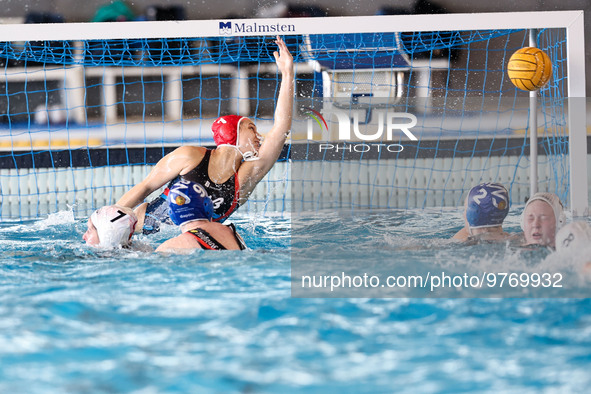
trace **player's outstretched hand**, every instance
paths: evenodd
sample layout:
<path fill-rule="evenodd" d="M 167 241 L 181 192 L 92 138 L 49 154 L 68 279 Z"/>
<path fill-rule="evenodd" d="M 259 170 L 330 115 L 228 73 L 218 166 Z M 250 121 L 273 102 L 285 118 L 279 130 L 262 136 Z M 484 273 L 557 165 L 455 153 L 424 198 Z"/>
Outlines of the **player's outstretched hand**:
<path fill-rule="evenodd" d="M 276 42 L 278 46 L 279 52 L 275 51 L 273 54 L 275 58 L 277 66 L 282 74 L 289 73 L 293 73 L 293 58 L 287 47 L 285 43 L 280 36 L 276 36 Z"/>

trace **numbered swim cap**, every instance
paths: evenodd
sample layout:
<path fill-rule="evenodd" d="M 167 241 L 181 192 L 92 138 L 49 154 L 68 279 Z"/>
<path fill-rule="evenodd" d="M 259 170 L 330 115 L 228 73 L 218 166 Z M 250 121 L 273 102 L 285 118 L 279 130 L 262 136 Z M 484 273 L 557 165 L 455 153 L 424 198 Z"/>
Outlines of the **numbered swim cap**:
<path fill-rule="evenodd" d="M 103 207 L 95 211 L 90 217 L 93 224 L 97 231 L 99 242 L 98 247 L 105 248 L 114 248 L 120 246 L 125 246 L 129 245 L 137 222 L 137 218 L 131 209 L 116 205 L 112 205 Z"/>
<path fill-rule="evenodd" d="M 556 222 L 556 229 L 559 229 L 565 224 L 566 220 L 562 204 L 559 199 L 557 195 L 553 193 L 543 192 L 539 192 L 530 197 L 526 204 L 521 217 L 521 228 L 524 229 L 525 213 L 528 207 L 532 202 L 537 200 L 544 201 L 552 207 L 555 216 Z"/>
<path fill-rule="evenodd" d="M 508 193 L 505 187 L 498 183 L 482 183 L 472 188 L 469 193 L 466 209 L 466 218 L 471 228 L 480 228 L 501 226 L 509 210 L 509 198 Z"/>
<path fill-rule="evenodd" d="M 245 118 L 241 116 L 235 115 L 225 115 L 227 116 L 222 116 L 215 120 L 212 125 L 213 137 L 215 142 L 217 146 L 223 145 L 227 145 L 236 146 L 238 142 L 239 130 L 239 125 L 241 120 Z"/>
<path fill-rule="evenodd" d="M 559 251 L 569 249 L 581 249 L 591 246 L 591 227 L 586 221 L 576 221 L 568 224 L 561 228 L 557 233 L 555 242 L 556 250 Z"/>
<path fill-rule="evenodd" d="M 167 199 L 169 207 L 169 215 L 174 224 L 180 226 L 188 222 L 196 220 L 211 220 L 213 213 L 213 204 L 204 187 L 200 184 L 184 180 L 182 180 L 172 185 L 169 191 Z"/>

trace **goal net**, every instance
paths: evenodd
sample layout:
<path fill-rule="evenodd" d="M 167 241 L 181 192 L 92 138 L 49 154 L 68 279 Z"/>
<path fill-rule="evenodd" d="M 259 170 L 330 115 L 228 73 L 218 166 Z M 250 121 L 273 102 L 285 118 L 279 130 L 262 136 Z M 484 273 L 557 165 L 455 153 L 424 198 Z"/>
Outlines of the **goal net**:
<path fill-rule="evenodd" d="M 280 79 L 273 58 L 275 34 L 283 35 L 294 58 L 296 75 L 295 110 L 291 136 L 279 160 L 240 211 L 275 212 L 340 208 L 414 208 L 460 206 L 466 191 L 477 183 L 488 181 L 502 182 L 509 190 L 513 204 L 521 204 L 531 192 L 532 182 L 538 190 L 555 192 L 568 207 L 583 215 L 588 206 L 587 151 L 584 87 L 584 45 L 582 41 L 582 12 L 378 16 L 364 17 L 24 25 L 0 25 L 0 160 L 1 218 L 31 218 L 71 208 L 77 215 L 86 215 L 93 208 L 112 203 L 143 178 L 163 155 L 184 144 L 214 147 L 210 125 L 220 115 L 234 113 L 251 117 L 263 135 L 271 128 Z M 548 54 L 554 66 L 549 84 L 531 95 L 514 87 L 507 77 L 506 63 L 514 50 L 535 45 Z M 538 155 L 529 157 L 533 142 Z"/>

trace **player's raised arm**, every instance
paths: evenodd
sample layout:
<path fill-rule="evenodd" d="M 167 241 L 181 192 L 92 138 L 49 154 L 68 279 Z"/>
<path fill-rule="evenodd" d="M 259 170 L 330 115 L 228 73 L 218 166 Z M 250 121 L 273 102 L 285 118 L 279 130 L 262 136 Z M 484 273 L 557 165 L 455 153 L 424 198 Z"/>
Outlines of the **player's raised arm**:
<path fill-rule="evenodd" d="M 156 165 L 145 179 L 136 185 L 121 197 L 117 203 L 119 205 L 133 208 L 144 201 L 147 196 L 164 185 L 169 182 L 183 172 L 186 167 L 191 165 L 199 154 L 197 151 L 204 148 L 184 146 L 176 149 L 159 160 Z"/>
<path fill-rule="evenodd" d="M 250 162 L 244 162 L 239 172 L 249 173 L 248 182 L 254 187 L 266 174 L 276 162 L 282 150 L 292 124 L 294 96 L 294 73 L 293 58 L 284 41 L 278 35 L 276 41 L 279 50 L 274 53 L 275 60 L 282 77 L 277 103 L 274 115 L 274 123 L 272 129 L 265 135 L 264 140 L 258 152 L 259 160 Z"/>

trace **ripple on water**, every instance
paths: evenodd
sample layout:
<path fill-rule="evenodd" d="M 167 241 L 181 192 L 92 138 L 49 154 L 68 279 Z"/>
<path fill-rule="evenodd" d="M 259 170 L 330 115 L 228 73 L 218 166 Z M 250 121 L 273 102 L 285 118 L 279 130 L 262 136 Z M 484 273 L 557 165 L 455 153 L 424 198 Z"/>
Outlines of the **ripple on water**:
<path fill-rule="evenodd" d="M 337 213 L 326 213 L 314 218 L 259 217 L 234 219 L 251 250 L 244 252 L 196 252 L 187 256 L 160 256 L 149 251 L 177 231 L 171 226 L 152 237 L 139 236 L 135 242 L 143 248 L 103 253 L 84 246 L 80 238 L 87 224 L 64 213 L 41 221 L 0 223 L 0 392 L 52 392 L 153 392 L 332 391 L 364 392 L 419 391 L 585 391 L 590 382 L 591 315 L 589 299 L 549 298 L 476 298 L 463 294 L 466 298 L 399 297 L 395 298 L 292 298 L 291 285 L 294 258 L 317 269 L 356 267 L 380 274 L 443 271 L 456 274 L 517 269 L 529 273 L 561 264 L 567 274 L 587 287 L 588 281 L 578 273 L 580 256 L 559 257 L 544 249 L 525 250 L 506 244 L 465 246 L 452 244 L 447 240 L 461 220 L 456 212 L 390 212 L 343 220 Z"/>

